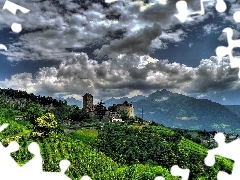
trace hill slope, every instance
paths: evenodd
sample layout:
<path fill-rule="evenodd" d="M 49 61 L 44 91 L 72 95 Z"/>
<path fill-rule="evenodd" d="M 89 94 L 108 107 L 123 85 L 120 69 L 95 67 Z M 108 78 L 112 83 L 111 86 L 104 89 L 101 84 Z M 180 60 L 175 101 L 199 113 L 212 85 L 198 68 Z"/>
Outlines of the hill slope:
<path fill-rule="evenodd" d="M 226 107 L 232 112 L 238 115 L 239 118 L 240 116 L 240 105 L 225 105 L 225 107 Z"/>
<path fill-rule="evenodd" d="M 88 175 L 94 180 L 102 179 L 106 180 L 119 179 L 133 179 L 131 180 L 153 179 L 159 175 L 165 176 L 166 180 L 179 180 L 179 178 L 171 176 L 169 170 L 158 165 L 154 165 L 134 164 L 130 166 L 120 164 L 114 161 L 109 157 L 108 157 L 91 146 L 86 144 L 80 138 L 75 138 L 71 135 L 54 133 L 44 137 L 35 137 L 32 133 L 31 125 L 26 121 L 15 121 L 13 117 L 9 118 L 0 118 L 0 125 L 7 122 L 9 125 L 5 130 L 0 133 L 1 142 L 4 146 L 8 146 L 10 142 L 15 141 L 19 143 L 20 147 L 19 151 L 12 153 L 13 157 L 18 164 L 22 166 L 26 164 L 33 156 L 28 150 L 28 145 L 32 142 L 37 142 L 40 147 L 41 154 L 43 159 L 43 170 L 49 172 L 59 172 L 59 162 L 64 159 L 69 160 L 71 164 L 66 173 L 70 178 L 75 180 L 80 179 L 84 175 Z"/>
<path fill-rule="evenodd" d="M 165 90 L 161 90 L 151 94 L 147 97 L 133 103 L 135 110 L 136 108 L 135 115 L 141 117 L 141 112 L 136 110 L 143 108 L 144 114 L 143 118 L 147 120 L 153 121 L 171 127 L 206 130 L 213 130 L 229 132 L 233 131 L 236 132 L 239 132 L 235 129 L 240 128 L 240 118 L 226 107 L 220 104 L 204 99 L 198 99 L 175 93 Z"/>
<path fill-rule="evenodd" d="M 228 161 L 218 160 L 214 167 L 205 167 L 202 161 L 206 155 L 207 149 L 185 138 L 175 130 L 170 129 L 162 126 L 147 126 L 141 129 L 119 123 L 111 123 L 105 124 L 103 128 L 97 133 L 94 131 L 76 131 L 75 134 L 55 133 L 43 137 L 33 136 L 33 126 L 27 121 L 14 121 L 14 115 L 9 116 L 8 109 L 1 108 L 0 111 L 1 116 L 0 120 L 0 124 L 9 123 L 9 127 L 0 133 L 1 142 L 5 147 L 12 141 L 17 141 L 20 145 L 20 150 L 12 154 L 14 158 L 21 166 L 25 164 L 33 157 L 26 148 L 32 142 L 36 142 L 39 144 L 44 163 L 43 165 L 44 171 L 56 172 L 59 171 L 59 162 L 63 159 L 67 159 L 72 163 L 66 174 L 72 179 L 78 179 L 83 175 L 88 175 L 94 180 L 102 179 L 109 180 L 113 179 L 120 180 L 125 179 L 134 180 L 153 179 L 157 176 L 163 176 L 167 180 L 176 180 L 180 178 L 171 176 L 169 170 L 172 165 L 177 164 L 181 167 L 191 169 L 190 179 L 196 179 L 195 177 L 206 179 L 212 179 L 220 169 L 230 173 L 232 167 L 232 163 Z M 97 142 L 93 140 L 97 138 Z"/>

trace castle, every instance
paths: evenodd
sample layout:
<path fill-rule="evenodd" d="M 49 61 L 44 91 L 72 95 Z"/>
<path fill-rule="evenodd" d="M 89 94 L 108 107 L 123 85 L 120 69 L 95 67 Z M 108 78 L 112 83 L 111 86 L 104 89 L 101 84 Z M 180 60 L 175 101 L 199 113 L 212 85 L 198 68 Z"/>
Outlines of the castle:
<path fill-rule="evenodd" d="M 130 117 L 134 117 L 134 108 L 132 104 L 133 103 L 129 103 L 126 101 L 122 104 L 113 104 L 113 106 L 107 110 L 107 108 L 105 107 L 103 102 L 101 101 L 96 105 L 93 104 L 93 97 L 90 93 L 86 93 L 83 97 L 83 109 L 92 117 L 102 116 L 101 117 L 101 119 L 113 121 L 122 121 L 120 114 L 122 111 L 126 112 L 129 116 Z M 100 111 L 100 115 L 99 113 Z"/>

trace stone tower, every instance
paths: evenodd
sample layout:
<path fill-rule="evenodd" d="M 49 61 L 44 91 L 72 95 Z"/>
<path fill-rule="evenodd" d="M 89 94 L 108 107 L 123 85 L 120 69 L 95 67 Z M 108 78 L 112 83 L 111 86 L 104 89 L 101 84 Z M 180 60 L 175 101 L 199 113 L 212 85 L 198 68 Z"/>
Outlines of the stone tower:
<path fill-rule="evenodd" d="M 86 93 L 83 97 L 83 109 L 84 109 L 88 112 L 93 110 L 93 97 L 90 93 Z"/>
<path fill-rule="evenodd" d="M 113 106 L 116 110 L 118 112 L 124 111 L 127 112 L 130 117 L 134 117 L 134 108 L 132 103 L 128 103 L 126 100 L 123 104 L 113 104 Z"/>

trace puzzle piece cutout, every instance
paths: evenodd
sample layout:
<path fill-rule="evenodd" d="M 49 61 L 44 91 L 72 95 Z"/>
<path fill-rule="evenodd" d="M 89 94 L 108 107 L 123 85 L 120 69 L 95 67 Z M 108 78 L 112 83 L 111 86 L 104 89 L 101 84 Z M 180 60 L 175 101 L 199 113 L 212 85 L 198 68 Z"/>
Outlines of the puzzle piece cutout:
<path fill-rule="evenodd" d="M 18 164 L 10 154 L 19 150 L 19 145 L 17 142 L 13 141 L 6 147 L 4 147 L 1 142 L 0 145 L 0 161 L 1 159 L 0 168 L 0 177 L 4 179 L 8 179 L 13 180 L 18 179 L 23 180 L 41 179 L 50 180 L 54 179 L 63 180 L 70 180 L 70 178 L 64 174 L 70 165 L 70 163 L 68 160 L 64 160 L 60 161 L 60 172 L 43 172 L 43 170 L 42 163 L 43 163 L 40 151 L 40 147 L 39 146 L 36 142 L 32 142 L 28 147 L 29 152 L 31 152 L 34 156 L 31 160 L 21 167 Z M 0 126 L 0 132 L 7 128 L 9 124 L 8 125 L 7 123 Z"/>
<path fill-rule="evenodd" d="M 88 176 L 84 176 L 80 179 L 83 180 L 93 180 Z"/>
<path fill-rule="evenodd" d="M 182 180 L 188 180 L 190 171 L 189 169 L 183 169 L 176 165 L 175 165 L 171 167 L 171 174 L 174 176 L 181 176 Z"/>
<path fill-rule="evenodd" d="M 41 173 L 43 168 L 42 165 L 42 161 L 43 163 L 42 159 L 39 146 L 38 145 L 36 142 L 32 142 L 28 147 L 29 152 L 33 154 L 34 156 L 34 158 L 33 158 L 29 161 L 23 166 L 21 168 L 22 173 L 24 170 L 27 174 L 27 172 L 37 173 Z"/>
<path fill-rule="evenodd" d="M 7 47 L 5 45 L 1 44 L 0 45 L 0 49 L 2 49 L 6 51 L 7 51 Z"/>
<path fill-rule="evenodd" d="M 112 3 L 117 1 L 119 0 L 105 0 L 105 3 Z"/>
<path fill-rule="evenodd" d="M 27 13 L 31 11 L 30 10 L 21 6 L 11 2 L 7 0 L 6 0 L 4 6 L 3 5 L 3 10 L 7 9 L 8 10 L 15 15 L 16 15 L 17 10 L 19 10 L 23 13 Z M 12 23 L 12 27 L 11 25 L 12 32 L 13 31 L 17 33 L 21 32 L 22 28 L 22 25 L 18 23 Z"/>
<path fill-rule="evenodd" d="M 240 47 L 240 39 L 238 40 L 234 40 L 232 39 L 233 35 L 233 29 L 229 28 L 225 28 L 222 32 L 226 33 L 227 35 L 228 47 L 222 46 L 217 47 L 216 50 L 216 55 L 221 58 L 227 55 L 228 55 L 230 60 L 230 64 L 231 68 L 240 68 L 240 60 L 239 56 L 238 58 L 233 56 L 232 54 L 232 50 L 235 48 Z M 238 76 L 240 77 L 240 70 Z"/>
<path fill-rule="evenodd" d="M 181 176 L 182 180 L 188 180 L 190 171 L 189 169 L 183 169 L 178 166 L 178 165 L 174 165 L 172 166 L 170 171 L 173 176 Z M 161 176 L 158 176 L 153 180 L 164 180 L 166 179 Z"/>
<path fill-rule="evenodd" d="M 181 0 L 176 3 L 176 9 L 178 10 L 178 14 L 174 14 L 176 18 L 177 17 L 181 23 L 184 23 L 189 15 L 194 15 L 198 14 L 201 15 L 205 14 L 205 11 L 203 2 L 211 1 L 209 0 L 200 0 L 201 9 L 200 11 L 192 12 L 189 11 L 188 8 L 187 2 L 183 0 Z M 215 6 L 217 11 L 219 12 L 223 12 L 225 11 L 227 7 L 225 2 L 223 1 L 225 0 L 217 0 L 216 4 Z"/>
<path fill-rule="evenodd" d="M 240 23 L 240 11 L 238 11 L 233 14 L 233 18 L 236 23 Z"/>
<path fill-rule="evenodd" d="M 233 160 L 234 162 L 233 170 L 231 175 L 225 172 L 221 171 L 218 173 L 217 178 L 219 180 L 235 180 L 239 179 L 240 175 L 240 170 L 239 172 L 240 166 L 240 158 L 239 154 L 240 146 L 240 139 L 237 139 L 229 143 L 225 143 L 225 135 L 222 133 L 217 133 L 214 138 L 217 143 L 218 143 L 218 147 L 210 150 L 208 150 L 208 154 L 204 161 L 207 166 L 213 166 L 215 163 L 215 155 L 219 155 L 226 158 Z"/>
<path fill-rule="evenodd" d="M 6 147 L 3 146 L 1 142 L 0 145 L 0 158 L 2 162 L 4 162 L 5 163 L 0 163 L 0 168 L 1 174 L 4 173 L 18 172 L 20 166 L 19 166 L 11 155 L 11 153 L 15 152 L 19 150 L 19 146 L 17 142 L 13 141 Z"/>
<path fill-rule="evenodd" d="M 227 8 L 226 3 L 225 4 L 224 0 L 217 0 L 215 7 L 217 11 L 221 13 L 221 12 L 225 12 Z"/>
<path fill-rule="evenodd" d="M 9 124 L 8 123 L 4 123 L 4 124 L 0 126 L 0 132 L 1 132 L 9 126 Z"/>
<path fill-rule="evenodd" d="M 153 180 L 164 180 L 166 179 L 161 176 L 158 176 Z"/>

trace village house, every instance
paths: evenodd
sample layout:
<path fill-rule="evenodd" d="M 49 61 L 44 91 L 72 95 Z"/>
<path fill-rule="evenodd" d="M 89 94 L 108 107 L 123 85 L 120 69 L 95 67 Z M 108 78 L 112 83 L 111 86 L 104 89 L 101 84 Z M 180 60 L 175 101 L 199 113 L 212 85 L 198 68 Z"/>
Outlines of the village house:
<path fill-rule="evenodd" d="M 16 115 L 15 118 L 15 120 L 24 120 L 24 116 L 22 115 Z"/>

